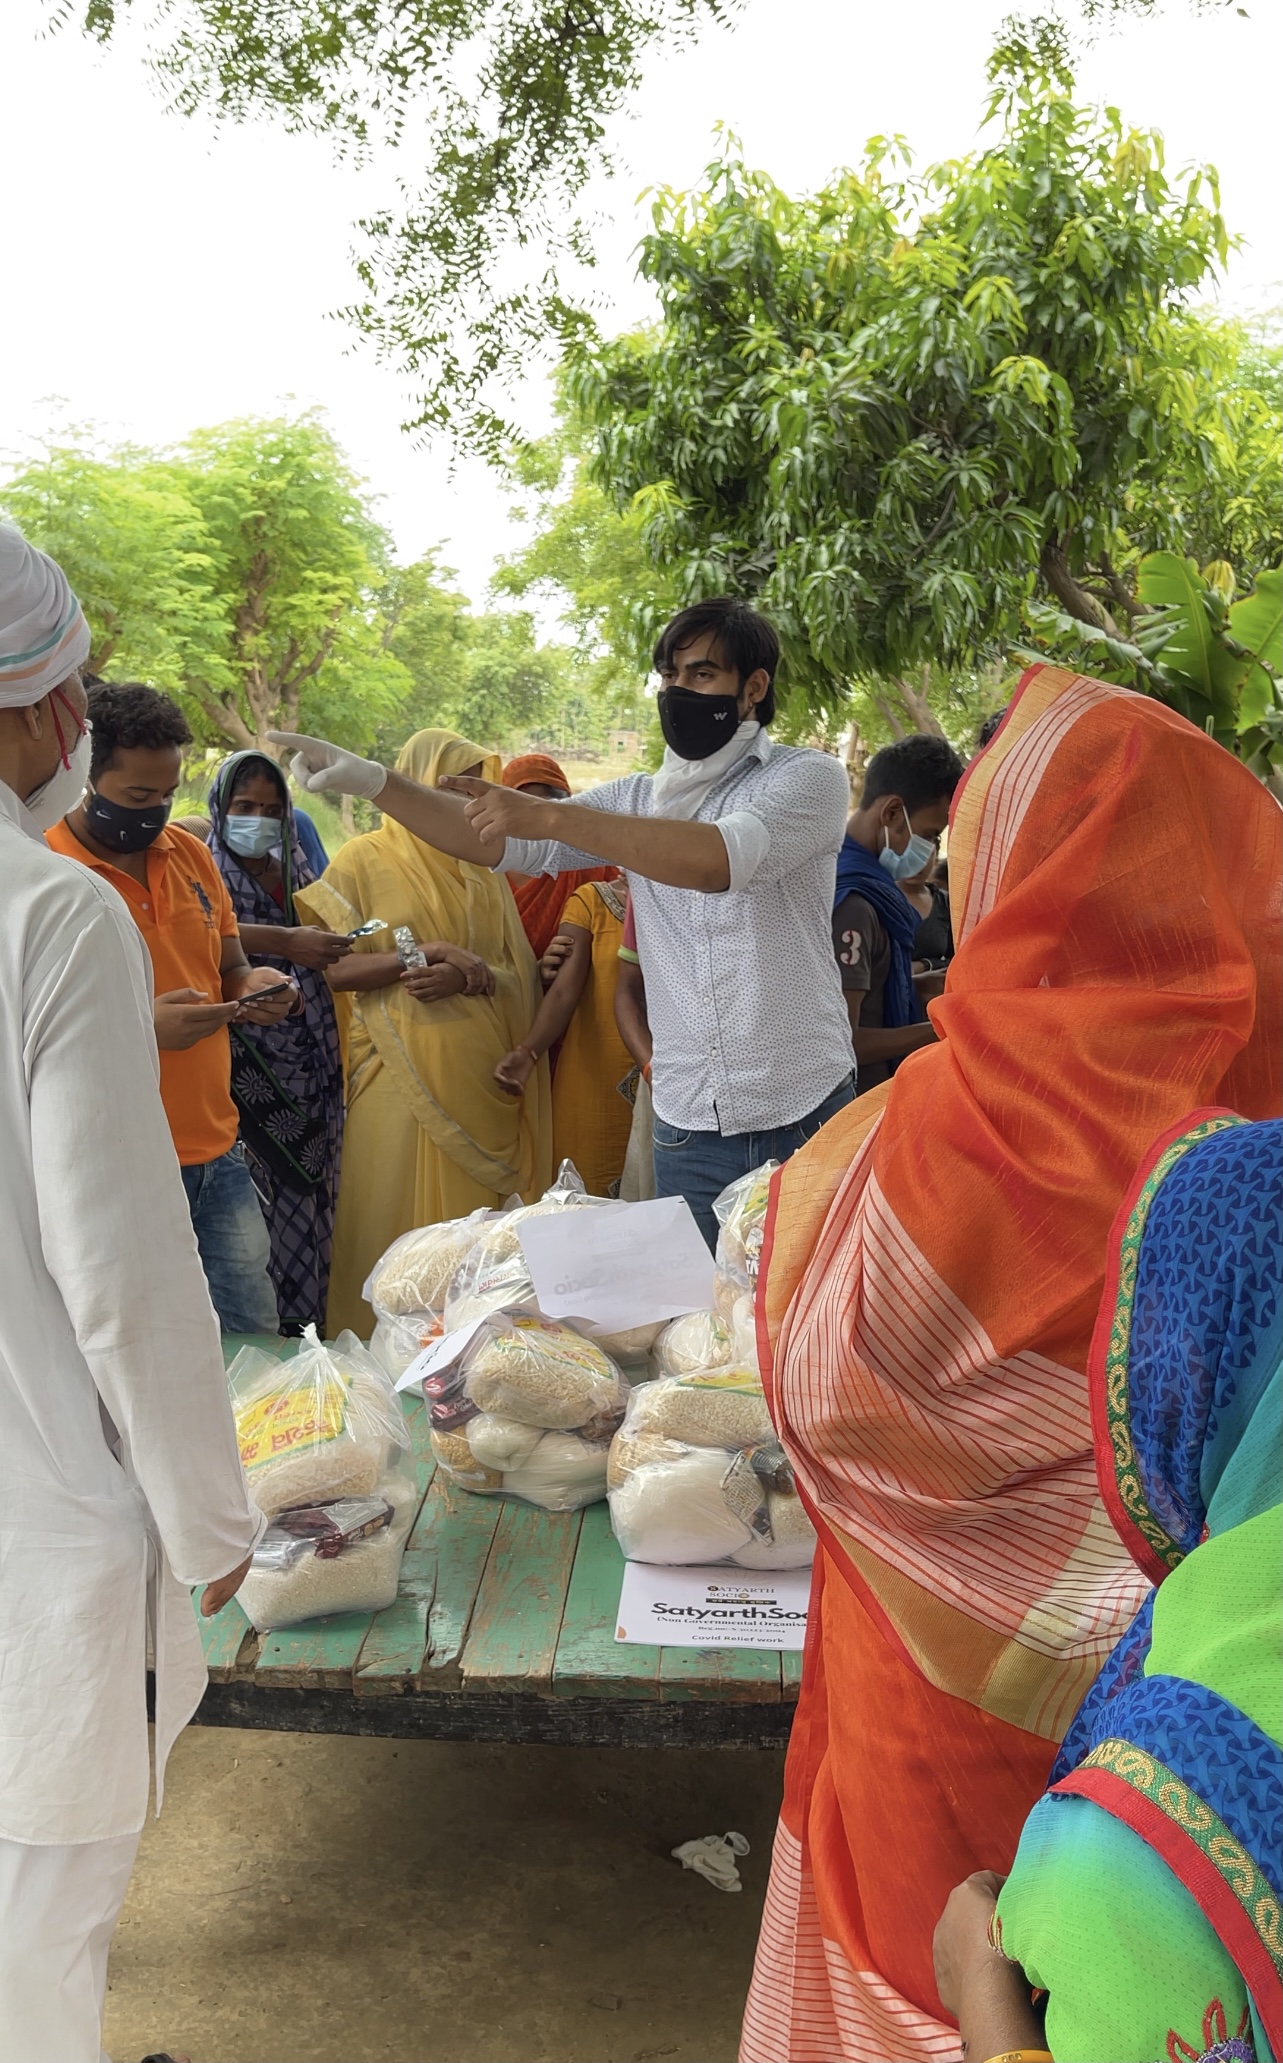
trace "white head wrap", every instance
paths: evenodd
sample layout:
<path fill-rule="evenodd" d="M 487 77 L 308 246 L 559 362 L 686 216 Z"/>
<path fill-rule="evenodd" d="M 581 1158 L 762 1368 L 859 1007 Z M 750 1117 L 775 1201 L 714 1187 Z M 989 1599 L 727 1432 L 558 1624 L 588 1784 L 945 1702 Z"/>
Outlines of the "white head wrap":
<path fill-rule="evenodd" d="M 0 523 L 0 707 L 25 707 L 37 702 L 84 663 L 89 655 L 90 635 L 81 607 L 60 567 L 49 557 L 29 544 L 16 527 Z"/>

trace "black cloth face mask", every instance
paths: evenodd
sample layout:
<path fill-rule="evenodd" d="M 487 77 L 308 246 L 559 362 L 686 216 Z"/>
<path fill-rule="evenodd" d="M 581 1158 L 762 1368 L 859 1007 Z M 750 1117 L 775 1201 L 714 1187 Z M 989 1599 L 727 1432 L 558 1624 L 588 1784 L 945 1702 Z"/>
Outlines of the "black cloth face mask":
<path fill-rule="evenodd" d="M 171 804 L 141 808 L 119 805 L 103 797 L 91 789 L 85 795 L 83 808 L 86 827 L 96 841 L 107 849 L 124 853 L 138 852 L 151 845 L 165 827 L 170 815 Z"/>
<path fill-rule="evenodd" d="M 738 696 L 708 695 L 688 689 L 674 687 L 660 690 L 656 698 L 661 730 L 666 743 L 678 757 L 688 761 L 699 761 L 707 758 L 735 737 L 740 721 Z"/>

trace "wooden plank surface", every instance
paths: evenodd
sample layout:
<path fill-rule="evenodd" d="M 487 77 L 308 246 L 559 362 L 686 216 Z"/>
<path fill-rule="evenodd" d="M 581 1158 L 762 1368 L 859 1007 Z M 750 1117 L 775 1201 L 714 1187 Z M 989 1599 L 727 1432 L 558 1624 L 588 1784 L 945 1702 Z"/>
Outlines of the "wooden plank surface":
<path fill-rule="evenodd" d="M 514 1501 L 504 1503 L 477 1598 L 460 1668 L 465 1687 L 475 1690 L 512 1690 L 548 1694 L 582 1514 L 553 1513 Z"/>
<path fill-rule="evenodd" d="M 429 1556 L 434 1573 L 433 1594 L 429 1610 L 428 1639 L 421 1678 L 423 1688 L 457 1689 L 462 1681 L 461 1661 L 477 1597 L 503 1507 L 500 1499 L 481 1497 L 453 1486 L 439 1470 L 429 1489 L 407 1552 Z"/>
<path fill-rule="evenodd" d="M 208 1619 L 199 1615 L 199 1590 L 193 1598 L 207 1668 L 213 1681 L 226 1681 L 235 1673 L 247 1673 L 254 1662 L 256 1636 L 238 1601 L 234 1598 L 217 1614 Z"/>
<path fill-rule="evenodd" d="M 356 1690 L 364 1695 L 387 1695 L 415 1688 L 422 1672 L 427 1651 L 429 1618 L 436 1586 L 436 1559 L 432 1554 L 414 1546 L 423 1503 L 437 1470 L 429 1445 L 427 1413 L 421 1398 L 407 1400 L 407 1422 L 411 1433 L 412 1453 L 409 1463 L 417 1483 L 418 1505 L 402 1562 L 397 1597 L 393 1605 L 374 1616 L 358 1657 L 354 1680 Z"/>
<path fill-rule="evenodd" d="M 554 1696 L 657 1700 L 661 1648 L 618 1643 L 615 1634 L 625 1558 L 611 1532 L 607 1505 L 588 1506 L 583 1515 L 554 1662 L 551 1686 Z"/>
<path fill-rule="evenodd" d="M 781 1657 L 778 1652 L 747 1649 L 666 1648 L 662 1650 L 659 1690 L 661 1701 L 697 1699 L 776 1703 L 781 1695 Z"/>

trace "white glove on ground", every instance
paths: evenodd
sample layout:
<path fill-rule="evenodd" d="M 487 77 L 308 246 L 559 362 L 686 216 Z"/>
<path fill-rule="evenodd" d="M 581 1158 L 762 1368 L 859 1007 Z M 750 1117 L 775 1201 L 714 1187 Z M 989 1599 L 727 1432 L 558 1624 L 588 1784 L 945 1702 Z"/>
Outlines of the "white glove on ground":
<path fill-rule="evenodd" d="M 727 1892 L 739 1892 L 742 1887 L 735 1859 L 748 1855 L 750 1844 L 742 1834 L 732 1831 L 722 1836 L 711 1835 L 685 1842 L 671 1851 L 672 1856 L 686 1869 L 694 1871 L 717 1888 Z"/>
<path fill-rule="evenodd" d="M 363 758 L 310 735 L 268 731 L 269 741 L 291 752 L 291 772 L 297 785 L 311 793 L 330 792 L 360 796 L 372 801 L 383 791 L 389 771 L 380 764 Z"/>

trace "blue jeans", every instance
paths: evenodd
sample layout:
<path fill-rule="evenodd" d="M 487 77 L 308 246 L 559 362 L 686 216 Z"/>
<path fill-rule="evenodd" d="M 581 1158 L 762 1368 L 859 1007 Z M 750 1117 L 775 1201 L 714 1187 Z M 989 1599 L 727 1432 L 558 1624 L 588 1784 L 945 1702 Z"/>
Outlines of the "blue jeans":
<path fill-rule="evenodd" d="M 275 1294 L 268 1272 L 270 1245 L 266 1221 L 244 1155 L 239 1141 L 229 1152 L 208 1163 L 180 1168 L 208 1288 L 224 1334 L 278 1334 L 279 1320 Z"/>
<path fill-rule="evenodd" d="M 708 1245 L 715 1249 L 718 1229 L 712 1205 L 725 1186 L 771 1159 L 785 1161 L 855 1097 L 854 1075 L 846 1076 L 816 1109 L 797 1123 L 772 1129 L 729 1135 L 714 1131 L 685 1130 L 654 1117 L 654 1161 L 656 1196 L 684 1196 Z"/>

